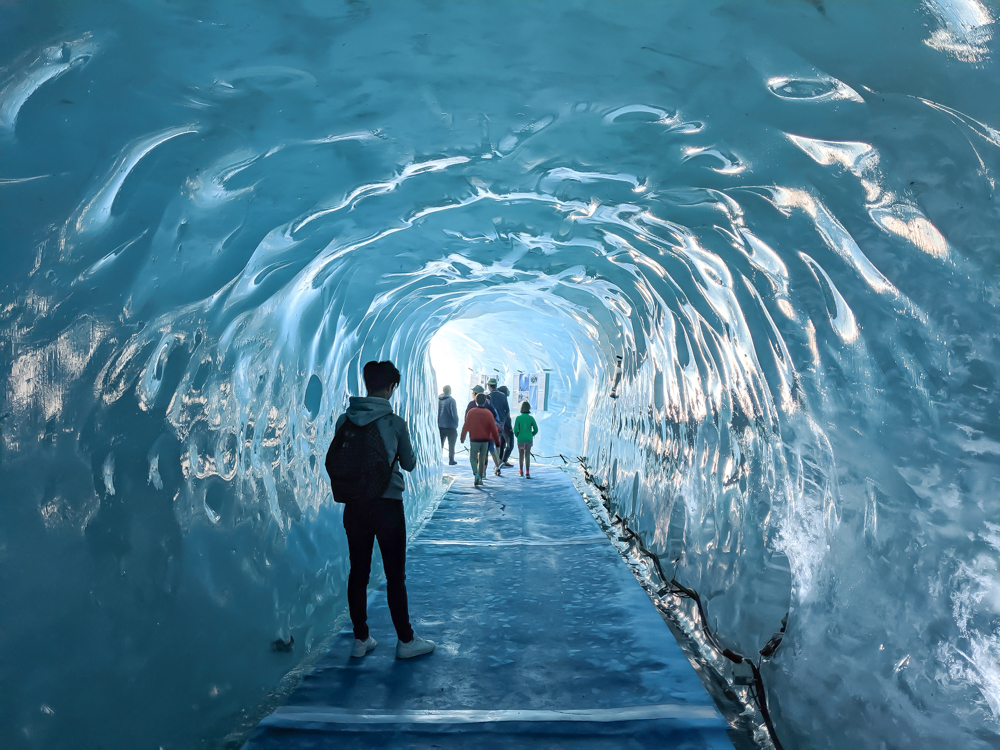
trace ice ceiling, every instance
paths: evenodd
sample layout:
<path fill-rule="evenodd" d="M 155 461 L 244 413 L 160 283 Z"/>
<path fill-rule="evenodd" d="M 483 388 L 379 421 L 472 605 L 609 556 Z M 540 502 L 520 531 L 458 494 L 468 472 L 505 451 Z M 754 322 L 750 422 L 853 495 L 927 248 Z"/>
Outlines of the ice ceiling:
<path fill-rule="evenodd" d="M 972 0 L 901 2 L 694 2 L 438 3 L 227 0 L 85 2 L 0 1 L 0 360 L 4 382 L 0 424 L 0 746 L 20 748 L 219 746 L 324 635 L 345 606 L 346 548 L 321 461 L 336 417 L 367 359 L 393 357 L 405 372 L 397 407 L 411 423 L 422 461 L 407 495 L 411 523 L 431 508 L 439 482 L 431 349 L 474 339 L 482 366 L 551 368 L 554 388 L 545 449 L 583 454 L 612 491 L 616 509 L 687 585 L 701 591 L 711 625 L 730 647 L 754 654 L 789 611 L 788 635 L 765 675 L 777 730 L 787 748 L 996 747 L 1000 740 L 1000 418 L 997 401 L 1000 242 L 994 184 L 1000 157 L 1000 95 L 993 35 L 996 9 Z M 295 634 L 296 655 L 270 653 L 269 642 Z M 624 359 L 618 400 L 609 399 L 617 355 Z"/>

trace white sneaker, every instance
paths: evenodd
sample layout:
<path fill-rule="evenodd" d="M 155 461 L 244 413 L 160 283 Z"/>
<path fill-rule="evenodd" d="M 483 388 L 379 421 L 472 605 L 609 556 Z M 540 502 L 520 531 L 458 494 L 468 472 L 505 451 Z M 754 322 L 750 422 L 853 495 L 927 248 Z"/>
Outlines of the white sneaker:
<path fill-rule="evenodd" d="M 365 640 L 363 641 L 355 639 L 351 653 L 351 657 L 358 658 L 365 656 L 367 652 L 371 651 L 378 645 L 376 640 L 370 636 Z"/>
<path fill-rule="evenodd" d="M 407 644 L 397 640 L 396 651 L 396 659 L 406 659 L 433 652 L 436 646 L 435 642 L 422 638 L 415 633 L 412 640 Z"/>

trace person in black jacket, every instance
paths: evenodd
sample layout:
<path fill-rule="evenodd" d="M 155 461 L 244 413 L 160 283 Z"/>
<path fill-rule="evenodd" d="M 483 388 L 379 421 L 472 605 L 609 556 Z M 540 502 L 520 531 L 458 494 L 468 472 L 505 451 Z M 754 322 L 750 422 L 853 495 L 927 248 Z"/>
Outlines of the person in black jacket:
<path fill-rule="evenodd" d="M 442 449 L 447 439 L 449 447 L 449 465 L 456 465 L 455 456 L 455 447 L 457 436 L 457 429 L 459 424 L 456 400 L 451 395 L 451 386 L 445 385 L 442 393 L 439 397 L 438 410 L 438 424 Z"/>
<path fill-rule="evenodd" d="M 506 451 L 506 427 L 510 422 L 510 409 L 506 394 L 497 387 L 497 378 L 490 378 L 488 382 L 489 393 L 488 397 L 496 415 L 496 419 L 501 442 L 498 447 L 498 453 L 493 455 L 496 463 L 496 472 L 498 476 L 501 465 L 512 466 L 502 458 Z"/>
<path fill-rule="evenodd" d="M 506 420 L 502 425 L 502 435 L 504 446 L 501 457 L 503 467 L 510 467 L 514 466 L 508 461 L 515 445 L 515 438 L 513 431 L 508 399 L 508 415 Z M 509 400 L 509 389 L 505 386 L 501 386 L 496 391 L 502 392 Z"/>

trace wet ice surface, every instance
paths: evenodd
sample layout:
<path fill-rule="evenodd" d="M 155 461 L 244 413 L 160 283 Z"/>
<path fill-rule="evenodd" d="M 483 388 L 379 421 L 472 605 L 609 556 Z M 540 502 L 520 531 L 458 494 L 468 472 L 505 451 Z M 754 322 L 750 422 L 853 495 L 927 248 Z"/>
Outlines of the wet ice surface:
<path fill-rule="evenodd" d="M 612 746 L 647 747 L 731 748 L 723 720 L 663 620 L 599 528 L 569 480 L 559 470 L 542 467 L 527 481 L 513 473 L 488 479 L 484 490 L 472 488 L 471 471 L 461 474 L 409 550 L 407 560 L 407 590 L 414 630 L 439 644 L 434 654 L 405 662 L 394 659 L 395 637 L 382 589 L 369 607 L 369 627 L 380 646 L 360 660 L 348 657 L 354 634 L 342 632 L 303 682 L 251 738 L 246 750 L 310 747 L 462 747 L 486 741 L 487 746 L 550 747 L 554 741 L 566 748 Z M 621 718 L 611 722 L 504 721 L 496 723 L 444 724 L 444 737 L 422 725 L 384 728 L 364 719 L 374 708 L 405 724 L 400 715 L 412 711 L 416 722 L 435 712 L 577 711 L 595 717 L 613 709 Z M 621 721 L 631 711 L 667 710 L 676 716 L 655 721 Z M 332 734 L 323 742 L 309 735 L 317 731 Z M 324 712 L 338 720 L 322 722 Z"/>
<path fill-rule="evenodd" d="M 790 747 L 992 747 L 998 735 L 1000 684 L 997 356 L 997 246 L 995 176 L 1000 141 L 993 8 L 974 0 L 905 3 L 729 2 L 428 7 L 409 3 L 95 4 L 21 1 L 0 4 L 0 347 L 5 397 L 0 413 L 0 654 L 0 744 L 22 748 L 216 745 L 328 631 L 345 606 L 346 544 L 321 464 L 332 426 L 366 359 L 392 357 L 406 366 L 397 408 L 412 425 L 421 466 L 408 481 L 407 516 L 415 529 L 440 488 L 430 340 L 448 324 L 474 338 L 479 359 L 551 368 L 553 393 L 539 448 L 585 455 L 620 513 L 683 584 L 699 590 L 720 639 L 743 653 L 756 653 L 789 611 L 787 636 L 764 674 L 779 734 Z M 618 400 L 610 400 L 616 354 L 624 357 Z M 270 642 L 293 635 L 294 654 L 271 653 Z"/>

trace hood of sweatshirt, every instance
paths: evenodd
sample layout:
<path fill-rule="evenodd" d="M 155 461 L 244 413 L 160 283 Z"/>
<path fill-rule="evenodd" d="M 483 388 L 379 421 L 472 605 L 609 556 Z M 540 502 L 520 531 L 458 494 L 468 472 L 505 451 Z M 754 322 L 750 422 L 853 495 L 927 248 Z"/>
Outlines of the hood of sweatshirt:
<path fill-rule="evenodd" d="M 350 421 L 359 426 L 364 426 L 382 417 L 393 413 L 392 405 L 387 399 L 376 397 L 351 397 L 347 411 L 346 416 Z"/>
<path fill-rule="evenodd" d="M 451 396 L 443 394 L 439 395 L 439 401 L 443 401 L 446 399 L 451 398 Z"/>

